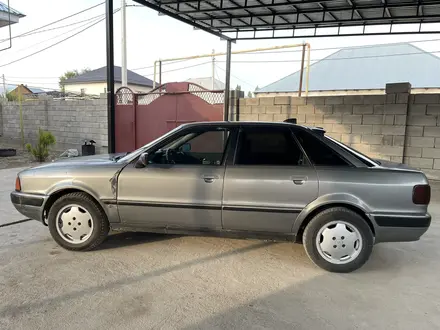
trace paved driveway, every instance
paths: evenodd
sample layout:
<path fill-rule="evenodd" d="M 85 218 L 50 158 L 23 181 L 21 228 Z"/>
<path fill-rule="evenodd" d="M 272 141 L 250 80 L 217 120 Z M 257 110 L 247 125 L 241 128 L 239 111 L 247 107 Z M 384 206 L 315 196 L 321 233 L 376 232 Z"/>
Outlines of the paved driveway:
<path fill-rule="evenodd" d="M 412 243 L 383 244 L 376 246 L 370 261 L 358 272 L 343 275 L 326 273 L 311 264 L 300 245 L 253 240 L 239 240 L 215 238 L 168 236 L 152 234 L 127 233 L 110 236 L 100 250 L 84 253 L 76 253 L 65 251 L 53 242 L 46 228 L 34 221 L 8 227 L 0 228 L 0 329 L 266 329 L 440 329 L 440 224 L 440 203 L 432 203 L 433 225 L 421 241 Z M 22 219 L 10 206 L 8 193 L 14 184 L 15 170 L 0 170 L 0 223 Z"/>

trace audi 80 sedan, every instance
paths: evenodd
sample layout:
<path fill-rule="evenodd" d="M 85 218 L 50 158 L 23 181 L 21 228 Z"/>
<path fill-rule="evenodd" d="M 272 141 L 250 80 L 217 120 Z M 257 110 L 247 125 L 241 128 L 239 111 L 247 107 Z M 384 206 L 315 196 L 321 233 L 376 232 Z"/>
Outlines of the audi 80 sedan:
<path fill-rule="evenodd" d="M 350 272 L 359 268 L 368 260 L 375 243 L 386 242 L 417 241 L 427 230 L 432 220 L 427 210 L 430 199 L 430 187 L 426 176 L 421 172 L 401 164 L 374 160 L 327 136 L 322 129 L 306 127 L 290 123 L 238 122 L 185 123 L 134 152 L 119 156 L 92 156 L 58 161 L 22 171 L 17 175 L 15 191 L 11 193 L 11 201 L 19 212 L 48 226 L 54 240 L 67 250 L 82 251 L 93 249 L 103 242 L 110 230 L 139 231 L 176 234 L 218 235 L 285 240 L 303 243 L 308 256 L 318 266 L 332 272 Z"/>

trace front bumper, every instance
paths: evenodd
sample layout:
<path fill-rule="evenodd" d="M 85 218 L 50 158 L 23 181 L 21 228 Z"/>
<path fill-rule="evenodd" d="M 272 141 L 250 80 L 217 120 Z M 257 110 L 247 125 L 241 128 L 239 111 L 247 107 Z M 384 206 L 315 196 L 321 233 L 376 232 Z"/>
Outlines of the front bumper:
<path fill-rule="evenodd" d="M 44 223 L 43 219 L 43 215 L 44 205 L 48 197 L 49 196 L 34 194 L 28 194 L 20 192 L 14 191 L 10 194 L 11 201 L 14 206 L 17 210 L 19 212 L 25 216 L 30 218 Z"/>
<path fill-rule="evenodd" d="M 402 242 L 417 241 L 428 229 L 431 223 L 431 218 L 430 214 L 420 215 L 391 215 L 378 214 L 370 216 L 373 220 L 376 233 L 375 241 L 376 243 L 383 242 Z"/>

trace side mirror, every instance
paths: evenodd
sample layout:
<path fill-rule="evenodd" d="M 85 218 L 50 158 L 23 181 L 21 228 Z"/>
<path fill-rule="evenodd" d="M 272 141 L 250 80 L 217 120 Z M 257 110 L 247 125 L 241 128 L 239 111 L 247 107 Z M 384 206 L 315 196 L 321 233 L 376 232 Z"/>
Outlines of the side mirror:
<path fill-rule="evenodd" d="M 148 164 L 148 154 L 149 153 L 145 152 L 141 154 L 135 165 L 136 168 L 143 168 L 147 166 Z"/>

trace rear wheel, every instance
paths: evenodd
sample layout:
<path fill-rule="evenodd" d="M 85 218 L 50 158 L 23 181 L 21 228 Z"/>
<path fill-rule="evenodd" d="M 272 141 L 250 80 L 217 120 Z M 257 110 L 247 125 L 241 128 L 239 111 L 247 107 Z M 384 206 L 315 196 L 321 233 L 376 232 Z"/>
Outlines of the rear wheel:
<path fill-rule="evenodd" d="M 49 211 L 48 220 L 48 224 L 50 232 L 53 238 L 59 245 L 68 250 L 81 251 L 91 250 L 101 244 L 108 234 L 109 228 L 109 224 L 106 215 L 99 205 L 88 195 L 84 193 L 79 192 L 64 195 L 54 202 Z"/>
<path fill-rule="evenodd" d="M 358 214 L 348 209 L 341 207 L 336 207 L 322 211 L 313 218 L 307 226 L 304 232 L 303 240 L 306 252 L 310 258 L 315 264 L 324 269 L 331 272 L 347 273 L 355 270 L 361 267 L 367 261 L 371 254 L 374 242 L 373 234 L 369 226 L 363 218 Z"/>

